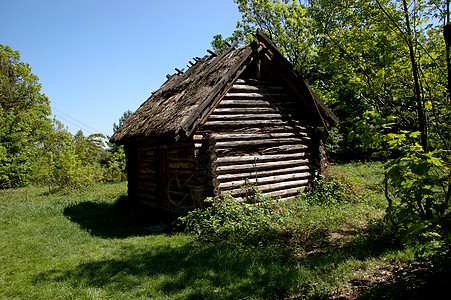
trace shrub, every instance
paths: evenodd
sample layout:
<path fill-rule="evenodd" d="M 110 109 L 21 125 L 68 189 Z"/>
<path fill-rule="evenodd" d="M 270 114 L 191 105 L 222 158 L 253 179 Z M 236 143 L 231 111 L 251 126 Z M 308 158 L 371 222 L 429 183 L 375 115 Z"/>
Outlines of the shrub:
<path fill-rule="evenodd" d="M 259 195 L 257 203 L 251 203 L 239 202 L 230 195 L 226 195 L 221 199 L 216 201 L 209 197 L 204 201 L 211 205 L 204 208 L 199 208 L 187 213 L 187 215 L 179 218 L 186 231 L 196 234 L 201 241 L 223 241 L 232 243 L 257 244 L 267 243 L 280 234 L 284 232 L 284 219 L 280 210 L 277 209 L 277 201 L 264 198 Z"/>
<path fill-rule="evenodd" d="M 346 180 L 345 177 L 339 177 L 336 175 L 330 173 L 326 176 L 319 174 L 316 175 L 313 180 L 310 188 L 306 192 L 299 195 L 301 198 L 305 199 L 308 204 L 325 205 L 335 204 L 339 203 L 348 202 L 352 200 L 351 194 L 352 192 L 352 188 Z"/>

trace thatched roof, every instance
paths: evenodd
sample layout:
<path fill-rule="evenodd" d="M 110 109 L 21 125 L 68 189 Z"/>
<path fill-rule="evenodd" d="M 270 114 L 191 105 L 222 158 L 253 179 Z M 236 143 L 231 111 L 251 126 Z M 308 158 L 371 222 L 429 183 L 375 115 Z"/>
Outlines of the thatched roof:
<path fill-rule="evenodd" d="M 319 113 L 334 123 L 338 121 L 335 117 L 319 98 L 314 94 L 299 74 L 295 73 L 289 64 L 263 32 L 259 30 L 256 35 L 257 39 L 248 45 L 235 49 L 235 45 L 231 46 L 226 52 L 220 55 L 213 54 L 200 59 L 196 57 L 196 62 L 184 73 L 179 70 L 178 74 L 173 75 L 138 108 L 134 114 L 127 119 L 111 138 L 112 142 L 124 144 L 128 139 L 167 136 L 175 139 L 190 136 L 198 124 L 210 113 L 214 106 L 228 90 L 239 76 L 261 51 L 268 50 L 287 66 L 303 92 L 309 94 L 309 101 L 313 102 Z"/>

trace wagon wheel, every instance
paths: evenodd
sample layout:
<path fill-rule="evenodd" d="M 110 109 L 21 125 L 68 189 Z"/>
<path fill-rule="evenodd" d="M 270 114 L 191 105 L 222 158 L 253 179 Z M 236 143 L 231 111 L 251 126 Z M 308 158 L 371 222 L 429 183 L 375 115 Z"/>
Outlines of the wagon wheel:
<path fill-rule="evenodd" d="M 196 203 L 193 191 L 194 191 L 195 186 L 190 183 L 193 176 L 191 176 L 185 181 L 180 181 L 177 175 L 173 175 L 168 182 L 168 190 L 167 188 L 168 198 L 169 202 L 177 208 L 183 210 L 192 209 L 196 207 Z"/>

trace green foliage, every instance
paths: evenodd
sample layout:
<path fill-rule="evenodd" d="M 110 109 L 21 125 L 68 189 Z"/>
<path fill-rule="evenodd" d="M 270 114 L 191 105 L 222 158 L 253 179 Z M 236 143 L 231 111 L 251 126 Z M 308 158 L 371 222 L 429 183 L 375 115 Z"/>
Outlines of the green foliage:
<path fill-rule="evenodd" d="M 259 198 L 257 203 L 251 203 L 239 202 L 229 195 L 225 195 L 222 199 L 215 201 L 209 197 L 205 201 L 209 206 L 188 212 L 186 216 L 180 217 L 180 220 L 188 232 L 192 232 L 198 236 L 200 240 L 207 241 L 224 241 L 233 244 L 238 244 L 242 243 L 256 245 L 269 242 L 284 231 L 284 220 L 276 208 L 277 204 L 271 200 Z"/>
<path fill-rule="evenodd" d="M 397 225 L 402 229 L 407 230 L 408 236 L 428 240 L 433 240 L 449 249 L 451 245 L 450 233 L 451 225 L 451 177 L 449 152 L 437 150 L 425 152 L 418 143 L 419 132 L 403 132 L 397 134 L 387 134 L 387 143 L 390 148 L 399 150 L 401 155 L 387 163 L 385 172 L 387 188 L 386 194 L 389 205 L 387 209 L 387 218 Z"/>
<path fill-rule="evenodd" d="M 187 213 L 187 215 L 180 218 L 182 224 L 188 232 L 194 233 L 201 241 L 226 242 L 233 244 L 260 245 L 277 241 L 288 240 L 298 233 L 306 237 L 313 233 L 320 225 L 324 226 L 331 221 L 330 217 L 336 213 L 340 215 L 339 219 L 345 215 L 342 211 L 347 204 L 352 202 L 354 198 L 351 194 L 352 188 L 349 183 L 345 183 L 345 178 L 339 179 L 333 175 L 329 175 L 326 181 L 322 176 L 318 176 L 314 179 L 311 190 L 300 193 L 295 201 L 278 202 L 272 199 L 266 199 L 257 191 L 255 199 L 252 203 L 239 202 L 228 194 L 214 202 L 210 197 L 206 201 L 207 207 L 196 209 Z M 313 212 L 315 206 L 321 214 L 328 210 L 323 216 L 314 214 L 316 219 L 307 216 Z"/>
<path fill-rule="evenodd" d="M 40 92 L 41 88 L 37 76 L 31 73 L 31 69 L 29 65 L 21 62 L 19 52 L 13 50 L 8 46 L 0 45 L 0 163 L 0 187 L 22 186 L 30 183 L 30 177 L 33 171 L 32 166 L 34 160 L 39 159 L 37 154 L 48 131 L 51 127 L 51 120 L 49 119 L 50 109 L 49 101 L 46 96 Z"/>
<path fill-rule="evenodd" d="M 348 186 L 341 180 L 336 176 L 330 173 L 325 179 L 323 175 L 317 174 L 312 181 L 311 188 L 304 193 L 300 193 L 299 197 L 305 199 L 308 204 L 319 205 L 330 205 L 348 202 L 352 201 L 351 192 L 352 188 Z"/>
<path fill-rule="evenodd" d="M 291 61 L 295 68 L 300 70 L 304 73 L 312 67 L 313 62 L 317 55 L 317 48 L 312 46 L 316 43 L 318 36 L 315 35 L 314 23 L 309 14 L 307 8 L 296 1 L 277 1 L 263 0 L 259 1 L 245 0 L 235 0 L 242 15 L 242 21 L 238 22 L 237 29 L 234 33 L 232 38 L 247 42 L 251 40 L 256 28 L 260 28 L 264 30 L 276 44 L 281 52 Z"/>
<path fill-rule="evenodd" d="M 98 134 L 85 137 L 81 131 L 74 136 L 62 127 L 62 125 L 55 121 L 53 129 L 48 135 L 39 151 L 39 158 L 34 162 L 33 167 L 34 171 L 32 177 L 32 181 L 37 185 L 44 186 L 48 186 L 50 191 L 84 189 L 93 186 L 94 183 L 103 180 L 103 171 L 100 164 L 101 157 L 107 153 L 103 148 L 102 136 Z"/>
<path fill-rule="evenodd" d="M 423 246 L 434 244 L 441 245 L 437 249 L 444 247 L 445 251 L 450 248 L 450 220 L 451 204 L 450 200 L 451 190 L 451 180 L 449 151 L 441 149 L 431 149 L 426 152 L 420 144 L 420 132 L 400 130 L 398 125 L 397 118 L 390 116 L 384 118 L 376 112 L 368 111 L 360 121 L 357 127 L 363 141 L 365 146 L 372 149 L 374 154 L 380 157 L 394 157 L 385 164 L 384 181 L 385 189 L 384 193 L 387 201 L 386 218 L 406 235 L 405 241 L 424 241 Z"/>
<path fill-rule="evenodd" d="M 126 180 L 126 157 L 125 152 L 122 146 L 116 146 L 115 150 L 111 152 L 110 156 L 107 161 L 107 164 L 104 176 L 105 180 L 109 182 L 118 182 Z"/>
<path fill-rule="evenodd" d="M 129 117 L 134 113 L 128 109 L 127 111 L 125 111 L 119 119 L 118 123 L 113 123 L 113 133 L 115 133 L 125 122 L 128 118 Z"/>
<path fill-rule="evenodd" d="M 106 167 L 104 177 L 106 181 L 113 182 L 118 182 L 126 180 L 126 157 L 124 147 L 123 145 L 117 145 L 111 142 L 107 142 L 109 155 L 106 160 Z M 128 110 L 119 118 L 118 124 L 114 123 L 113 126 L 113 133 L 115 133 L 133 113 L 132 111 Z"/>

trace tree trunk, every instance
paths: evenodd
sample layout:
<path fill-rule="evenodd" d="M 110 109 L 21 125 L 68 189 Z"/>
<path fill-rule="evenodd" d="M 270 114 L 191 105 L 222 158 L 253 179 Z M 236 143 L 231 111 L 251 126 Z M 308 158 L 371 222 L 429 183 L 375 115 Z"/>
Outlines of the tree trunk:
<path fill-rule="evenodd" d="M 406 0 L 403 0 L 403 5 L 406 24 L 407 30 L 407 41 L 412 69 L 413 76 L 414 80 L 414 92 L 417 109 L 418 119 L 419 125 L 419 129 L 421 136 L 421 145 L 424 151 L 427 151 L 427 128 L 425 120 L 425 115 L 424 111 L 423 102 L 421 98 L 420 85 L 419 83 L 418 68 L 415 57 L 415 53 L 414 51 L 412 33 L 407 5 Z"/>

